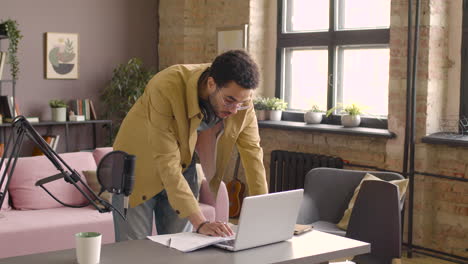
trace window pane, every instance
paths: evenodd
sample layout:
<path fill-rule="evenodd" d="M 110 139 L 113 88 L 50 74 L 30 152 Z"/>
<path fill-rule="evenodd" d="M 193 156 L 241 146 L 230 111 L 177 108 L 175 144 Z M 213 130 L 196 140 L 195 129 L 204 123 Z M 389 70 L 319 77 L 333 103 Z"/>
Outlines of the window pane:
<path fill-rule="evenodd" d="M 286 20 L 286 32 L 320 31 L 328 30 L 329 26 L 329 0 L 288 0 L 283 2 L 286 4 L 283 8 L 283 16 Z"/>
<path fill-rule="evenodd" d="M 284 98 L 288 103 L 288 108 L 291 109 L 306 110 L 311 108 L 313 104 L 317 104 L 322 110 L 327 110 L 327 87 L 328 65 L 328 51 L 326 48 L 314 49 L 290 49 L 286 49 L 285 55 L 285 81 Z"/>
<path fill-rule="evenodd" d="M 340 48 L 338 54 L 338 61 L 342 60 L 341 73 L 341 94 L 338 91 L 337 101 L 346 105 L 354 103 L 362 107 L 364 112 L 370 114 L 378 116 L 388 116 L 388 93 L 389 71 L 389 48 L 370 48 L 366 49 L 350 48 Z"/>
<path fill-rule="evenodd" d="M 339 29 L 351 29 L 374 28 L 390 27 L 390 8 L 391 0 L 340 0 L 338 8 Z"/>

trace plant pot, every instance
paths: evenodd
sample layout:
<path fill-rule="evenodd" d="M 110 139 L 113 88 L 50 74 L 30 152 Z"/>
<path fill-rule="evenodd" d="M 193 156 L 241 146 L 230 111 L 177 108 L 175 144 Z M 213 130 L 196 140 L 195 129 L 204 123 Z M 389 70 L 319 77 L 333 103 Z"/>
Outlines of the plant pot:
<path fill-rule="evenodd" d="M 269 117 L 270 115 L 270 120 L 275 121 L 280 121 L 281 119 L 282 114 L 282 110 L 270 110 Z"/>
<path fill-rule="evenodd" d="M 360 115 L 342 115 L 341 118 L 341 124 L 345 127 L 356 127 L 360 125 L 361 120 Z"/>
<path fill-rule="evenodd" d="M 319 112 L 306 112 L 304 115 L 304 120 L 306 124 L 320 124 L 322 120 L 323 116 L 323 113 Z"/>
<path fill-rule="evenodd" d="M 51 108 L 52 112 L 52 121 L 61 122 L 65 122 L 66 120 L 66 107 L 61 107 L 63 108 Z"/>
<path fill-rule="evenodd" d="M 262 121 L 267 119 L 267 115 L 266 110 L 255 110 L 255 111 L 257 118 L 258 121 Z"/>

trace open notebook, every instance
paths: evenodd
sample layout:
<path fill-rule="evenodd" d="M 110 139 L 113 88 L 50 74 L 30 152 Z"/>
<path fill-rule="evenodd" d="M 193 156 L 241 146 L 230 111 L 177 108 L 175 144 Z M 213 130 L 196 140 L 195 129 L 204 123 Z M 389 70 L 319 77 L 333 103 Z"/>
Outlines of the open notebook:
<path fill-rule="evenodd" d="M 153 241 L 178 250 L 184 252 L 188 252 L 192 251 L 214 244 L 229 240 L 234 237 L 215 237 L 189 232 L 180 233 L 163 235 L 148 236 L 149 239 Z"/>

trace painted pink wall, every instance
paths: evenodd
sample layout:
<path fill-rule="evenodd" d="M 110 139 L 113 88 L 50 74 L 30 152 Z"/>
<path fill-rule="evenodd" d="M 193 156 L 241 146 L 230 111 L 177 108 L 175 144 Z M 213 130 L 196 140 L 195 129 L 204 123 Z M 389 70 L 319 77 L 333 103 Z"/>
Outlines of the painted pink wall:
<path fill-rule="evenodd" d="M 68 100 L 79 98 L 91 98 L 96 105 L 98 115 L 105 111 L 99 101 L 99 95 L 111 78 L 113 69 L 119 64 L 126 63 L 131 57 L 141 57 L 146 65 L 157 68 L 158 58 L 157 50 L 158 36 L 158 0 L 84 0 L 74 1 L 52 0 L 0 0 L 0 21 L 10 18 L 18 21 L 23 38 L 19 46 L 20 75 L 16 88 L 16 97 L 22 114 L 32 116 L 38 116 L 43 120 L 50 120 L 51 116 L 48 101 L 53 98 Z M 79 33 L 79 80 L 47 80 L 44 76 L 44 32 Z M 78 144 L 90 144 L 83 141 L 83 137 L 78 137 L 79 132 L 72 131 L 71 136 L 76 138 L 70 139 Z M 10 94 L 11 90 L 9 84 L 3 84 L 2 94 Z M 8 44 L 7 40 L 1 40 L 2 50 L 5 51 Z M 9 75 L 7 67 L 3 75 Z M 83 133 L 88 134 L 88 129 L 84 129 Z"/>

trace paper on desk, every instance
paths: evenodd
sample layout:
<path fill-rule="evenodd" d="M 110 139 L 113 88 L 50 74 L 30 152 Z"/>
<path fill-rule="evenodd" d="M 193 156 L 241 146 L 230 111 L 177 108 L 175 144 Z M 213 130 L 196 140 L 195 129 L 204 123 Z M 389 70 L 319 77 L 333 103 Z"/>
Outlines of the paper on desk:
<path fill-rule="evenodd" d="M 184 252 L 188 252 L 214 244 L 227 240 L 232 239 L 232 237 L 218 237 L 208 236 L 200 234 L 189 232 L 184 232 L 182 233 L 170 234 L 166 235 L 162 235 L 148 236 L 149 239 L 153 241 L 161 244 L 178 250 Z"/>

